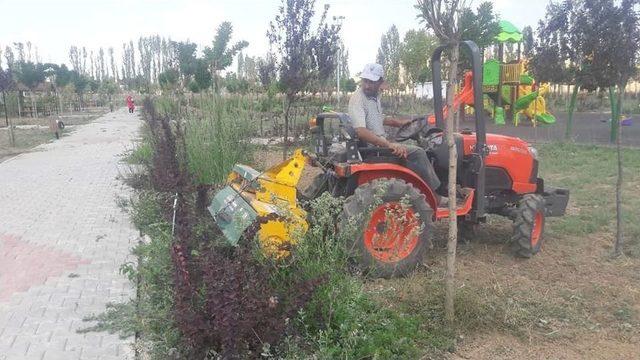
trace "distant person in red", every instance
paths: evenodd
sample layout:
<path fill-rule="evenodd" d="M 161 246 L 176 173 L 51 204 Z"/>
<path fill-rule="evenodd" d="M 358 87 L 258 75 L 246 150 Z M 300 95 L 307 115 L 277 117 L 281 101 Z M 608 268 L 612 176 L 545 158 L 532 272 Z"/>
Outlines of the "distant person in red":
<path fill-rule="evenodd" d="M 134 101 L 131 95 L 128 95 L 126 99 L 128 110 L 129 108 L 129 113 L 134 113 L 135 107 Z"/>

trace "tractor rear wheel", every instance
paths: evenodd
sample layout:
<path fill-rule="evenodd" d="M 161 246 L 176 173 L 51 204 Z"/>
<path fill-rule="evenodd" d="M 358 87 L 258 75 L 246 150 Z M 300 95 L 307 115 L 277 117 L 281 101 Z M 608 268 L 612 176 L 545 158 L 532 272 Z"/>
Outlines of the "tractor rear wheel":
<path fill-rule="evenodd" d="M 512 244 L 514 252 L 519 256 L 529 258 L 540 251 L 544 239 L 543 235 L 545 223 L 545 203 L 543 197 L 537 194 L 526 194 L 520 202 L 515 212 L 515 217 L 513 227 Z"/>
<path fill-rule="evenodd" d="M 423 194 L 410 184 L 398 179 L 378 179 L 369 183 L 359 186 L 353 195 L 346 199 L 343 209 L 343 217 L 340 223 L 341 230 L 354 231 L 355 242 L 352 248 L 352 254 L 357 262 L 357 266 L 368 275 L 376 277 L 385 277 L 402 276 L 416 268 L 422 260 L 425 252 L 429 245 L 432 232 L 433 211 L 427 203 Z M 356 228 L 346 230 L 348 225 Z"/>

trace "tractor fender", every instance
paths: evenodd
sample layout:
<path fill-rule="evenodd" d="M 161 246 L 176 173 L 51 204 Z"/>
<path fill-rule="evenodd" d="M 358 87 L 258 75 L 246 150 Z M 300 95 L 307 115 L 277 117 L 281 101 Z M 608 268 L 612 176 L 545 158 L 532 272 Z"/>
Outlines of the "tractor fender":
<path fill-rule="evenodd" d="M 425 196 L 425 200 L 434 211 L 434 215 L 437 208 L 437 198 L 434 192 L 429 186 L 421 177 L 411 170 L 405 167 L 394 164 L 386 163 L 364 164 L 354 164 L 350 166 L 350 173 L 352 176 L 356 176 L 358 186 L 380 178 L 396 178 L 401 179 L 417 188 Z"/>

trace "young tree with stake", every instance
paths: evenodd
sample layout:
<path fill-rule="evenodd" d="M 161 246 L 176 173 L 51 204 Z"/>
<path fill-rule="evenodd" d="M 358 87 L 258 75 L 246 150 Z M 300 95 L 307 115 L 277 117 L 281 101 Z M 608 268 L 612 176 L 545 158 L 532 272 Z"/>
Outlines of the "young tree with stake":
<path fill-rule="evenodd" d="M 420 13 L 419 15 L 440 41 L 450 47 L 450 65 L 448 77 L 447 98 L 447 105 L 449 109 L 453 109 L 453 101 L 458 72 L 460 32 L 457 24 L 460 9 L 464 7 L 465 0 L 418 0 L 416 8 Z M 454 139 L 454 111 L 449 111 L 446 120 L 446 135 L 449 153 L 449 180 L 448 186 L 449 210 L 449 226 L 447 248 L 447 262 L 445 282 L 445 314 L 448 321 L 453 322 L 455 314 L 454 309 L 455 287 L 455 267 L 457 244 L 456 188 L 457 168 L 457 151 Z"/>

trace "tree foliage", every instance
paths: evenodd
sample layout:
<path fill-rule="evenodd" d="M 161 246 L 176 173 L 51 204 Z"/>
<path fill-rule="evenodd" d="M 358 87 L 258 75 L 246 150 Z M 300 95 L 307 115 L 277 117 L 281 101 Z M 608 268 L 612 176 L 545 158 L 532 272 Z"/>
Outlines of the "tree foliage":
<path fill-rule="evenodd" d="M 328 24 L 326 21 L 327 12 L 330 7 L 326 4 L 317 30 L 315 34 L 311 39 L 311 46 L 313 66 L 316 69 L 315 74 L 315 78 L 321 90 L 325 90 L 334 76 L 333 76 L 339 64 L 337 56 L 340 44 L 339 25 L 335 24 Z"/>
<path fill-rule="evenodd" d="M 275 58 L 272 53 L 268 53 L 264 58 L 258 58 L 257 63 L 256 61 L 258 79 L 260 83 L 265 90 L 269 88 L 277 79 L 277 67 Z"/>
<path fill-rule="evenodd" d="M 637 27 L 638 17 L 635 7 L 639 4 L 637 0 L 624 0 L 618 5 L 614 0 L 588 0 L 572 1 L 566 0 L 561 2 L 551 2 L 547 7 L 545 17 L 538 25 L 538 35 L 531 63 L 534 73 L 539 80 L 560 83 L 579 83 L 582 88 L 589 90 L 604 88 L 618 84 L 620 79 L 632 76 L 636 70 L 635 61 L 637 57 L 639 36 Z"/>
<path fill-rule="evenodd" d="M 386 33 L 382 35 L 380 47 L 379 47 L 376 59 L 378 63 L 382 65 L 385 71 L 385 80 L 392 88 L 398 88 L 400 80 L 400 66 L 402 54 L 402 45 L 397 27 L 393 24 Z"/>
<path fill-rule="evenodd" d="M 4 92 L 8 91 L 13 90 L 15 86 L 15 82 L 12 75 L 11 71 L 9 69 L 5 70 L 0 69 L 0 92 Z"/>
<path fill-rule="evenodd" d="M 408 81 L 415 84 L 423 83 L 431 80 L 430 55 L 436 47 L 438 43 L 437 39 L 433 36 L 429 34 L 424 30 L 409 30 L 405 35 L 401 55 L 401 62 L 406 72 Z"/>
<path fill-rule="evenodd" d="M 32 62 L 20 62 L 18 68 L 17 78 L 19 81 L 33 91 L 40 83 L 44 82 L 45 78 L 44 68 L 42 64 L 35 64 Z"/>
<path fill-rule="evenodd" d="M 336 39 L 340 30 L 340 26 L 336 24 L 327 25 L 326 21 L 329 5 L 325 6 L 323 14 L 319 20 L 317 29 L 314 33 L 311 28 L 311 23 L 315 14 L 315 0 L 283 0 L 276 17 L 270 24 L 267 36 L 270 42 L 279 58 L 276 62 L 279 75 L 280 85 L 287 98 L 287 106 L 285 112 L 285 128 L 284 135 L 286 140 L 288 136 L 289 124 L 289 113 L 292 105 L 296 100 L 299 93 L 307 89 L 313 79 L 318 73 L 318 56 L 321 55 L 324 66 L 330 66 L 326 62 L 334 56 L 337 50 L 336 46 L 320 50 L 315 47 L 328 45 L 325 39 Z M 286 146 L 284 152 L 286 158 Z"/>
<path fill-rule="evenodd" d="M 549 82 L 564 83 L 571 82 L 573 77 L 569 70 L 575 66 L 578 61 L 577 54 L 573 48 L 573 39 L 570 33 L 573 29 L 570 17 L 574 9 L 573 2 L 569 1 L 558 2 L 552 2 L 548 4 L 544 20 L 539 21 L 537 31 L 538 35 L 535 44 L 535 52 L 531 60 L 531 66 L 536 79 L 542 82 Z"/>
<path fill-rule="evenodd" d="M 218 91 L 217 81 L 218 73 L 231 65 L 235 56 L 240 51 L 248 46 L 248 41 L 239 41 L 230 46 L 230 42 L 233 31 L 233 28 L 230 22 L 224 21 L 218 28 L 211 47 L 205 47 L 204 51 L 205 59 L 208 61 L 211 68 L 211 72 L 216 82 L 216 91 Z"/>
<path fill-rule="evenodd" d="M 462 9 L 459 20 L 460 35 L 462 40 L 471 40 L 475 42 L 481 50 L 495 43 L 495 38 L 500 31 L 498 14 L 494 12 L 493 3 L 486 0 L 478 6 L 475 12 L 469 7 Z"/>
<path fill-rule="evenodd" d="M 529 59 L 533 56 L 535 43 L 534 37 L 533 30 L 530 26 L 525 26 L 522 31 L 523 37 L 523 56 Z"/>

